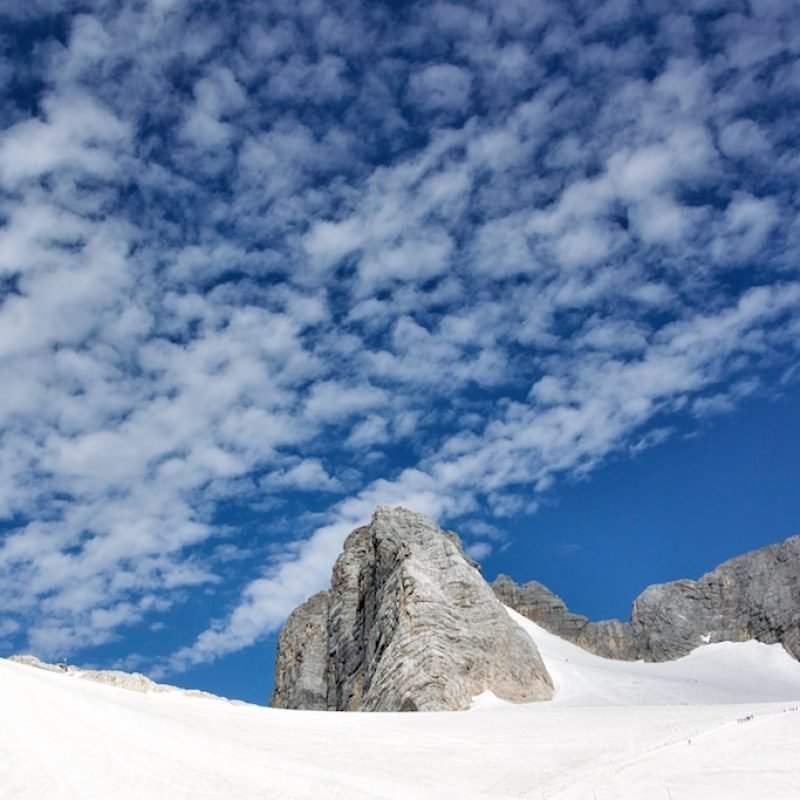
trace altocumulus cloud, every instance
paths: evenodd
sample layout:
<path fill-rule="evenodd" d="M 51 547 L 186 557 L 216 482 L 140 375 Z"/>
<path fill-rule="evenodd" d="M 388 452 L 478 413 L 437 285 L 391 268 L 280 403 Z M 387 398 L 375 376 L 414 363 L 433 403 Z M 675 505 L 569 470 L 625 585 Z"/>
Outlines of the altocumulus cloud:
<path fill-rule="evenodd" d="M 141 625 L 158 632 L 183 605 L 209 593 L 226 599 L 220 614 L 156 655 L 162 669 L 177 670 L 246 647 L 279 625 L 289 609 L 324 582 L 343 536 L 379 503 L 403 503 L 450 522 L 469 513 L 472 553 L 489 553 L 500 518 L 530 511 L 559 477 L 587 473 L 614 452 L 634 452 L 668 439 L 675 424 L 733 408 L 744 398 L 794 381 L 800 330 L 797 125 L 800 96 L 800 17 L 792 0 L 704 2 L 422 2 L 417 4 L 152 0 L 135 4 L 96 0 L 76 4 L 0 2 L 2 113 L 0 144 L 0 639 L 50 656 L 108 642 Z M 255 520 L 256 537 L 238 530 L 235 519 Z"/>

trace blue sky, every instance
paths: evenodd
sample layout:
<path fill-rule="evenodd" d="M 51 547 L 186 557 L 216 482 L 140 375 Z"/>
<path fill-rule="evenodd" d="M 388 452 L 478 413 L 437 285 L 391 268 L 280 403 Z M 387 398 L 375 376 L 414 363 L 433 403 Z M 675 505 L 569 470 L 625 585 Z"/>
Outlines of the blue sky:
<path fill-rule="evenodd" d="M 800 312 L 797 115 L 800 108 L 800 14 L 788 0 L 410 3 L 234 2 L 0 2 L 0 650 L 118 666 L 255 700 L 267 695 L 275 634 L 289 610 L 325 583 L 344 536 L 380 503 L 408 505 L 459 531 L 490 577 L 499 571 L 547 582 L 578 610 L 595 616 L 622 615 L 645 583 L 699 573 L 730 555 L 798 533 L 793 490 L 798 474 L 797 397 Z"/>

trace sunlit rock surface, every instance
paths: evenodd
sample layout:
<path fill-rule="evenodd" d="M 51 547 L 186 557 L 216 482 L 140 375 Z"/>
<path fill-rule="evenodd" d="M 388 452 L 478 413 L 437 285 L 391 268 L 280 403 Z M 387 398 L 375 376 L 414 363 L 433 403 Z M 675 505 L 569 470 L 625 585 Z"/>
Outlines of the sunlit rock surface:
<path fill-rule="evenodd" d="M 291 615 L 281 636 L 276 663 L 276 685 L 271 704 L 277 707 L 375 711 L 418 710 L 425 711 L 467 709 L 476 695 L 489 690 L 502 699 L 518 702 L 550 699 L 553 685 L 534 643 L 510 618 L 471 560 L 465 557 L 456 538 L 444 532 L 428 518 L 405 509 L 379 507 L 369 525 L 351 532 L 335 565 L 330 590 L 311 599 Z"/>

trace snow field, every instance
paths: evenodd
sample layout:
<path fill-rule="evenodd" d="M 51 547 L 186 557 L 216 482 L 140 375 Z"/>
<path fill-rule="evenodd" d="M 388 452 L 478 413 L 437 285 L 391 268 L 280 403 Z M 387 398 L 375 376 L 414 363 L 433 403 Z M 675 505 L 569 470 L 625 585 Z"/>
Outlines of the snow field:
<path fill-rule="evenodd" d="M 483 694 L 468 713 L 410 714 L 346 714 L 283 711 L 176 693 L 140 693 L 0 660 L 0 798 L 11 800 L 144 800 L 304 798 L 544 798 L 591 800 L 670 798 L 781 800 L 800 797 L 800 713 L 788 710 L 800 706 L 800 666 L 779 647 L 755 643 L 709 645 L 676 662 L 653 664 L 615 662 L 592 656 L 510 612 L 536 640 L 557 687 L 553 702 L 516 706 Z"/>

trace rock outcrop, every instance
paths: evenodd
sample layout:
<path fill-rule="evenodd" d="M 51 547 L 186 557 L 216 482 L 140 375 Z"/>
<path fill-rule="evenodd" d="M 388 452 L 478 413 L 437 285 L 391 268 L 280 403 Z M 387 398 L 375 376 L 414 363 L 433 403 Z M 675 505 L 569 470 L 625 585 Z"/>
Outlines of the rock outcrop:
<path fill-rule="evenodd" d="M 634 602 L 631 621 L 633 635 L 644 658 L 655 661 L 674 659 L 707 642 L 757 640 L 768 644 L 780 642 L 792 656 L 800 661 L 800 535 L 781 543 L 751 552 L 728 561 L 696 581 L 684 580 L 648 587 Z"/>
<path fill-rule="evenodd" d="M 569 611 L 564 601 L 541 583 L 534 581 L 519 585 L 505 575 L 499 575 L 491 586 L 496 595 L 501 602 L 554 634 L 573 642 L 587 650 L 603 657 L 625 660 L 636 660 L 641 656 L 630 625 L 616 620 L 592 622 L 586 617 Z"/>
<path fill-rule="evenodd" d="M 681 657 L 704 643 L 756 639 L 765 643 L 781 643 L 791 655 L 800 661 L 800 535 L 781 543 L 748 553 L 726 562 L 698 580 L 682 580 L 648 587 L 634 602 L 630 623 L 613 620 L 595 623 L 569 611 L 562 600 L 540 584 L 533 582 L 519 586 L 505 576 L 498 577 L 491 587 L 501 601 L 548 630 L 599 655 L 630 660 L 664 661 Z"/>
<path fill-rule="evenodd" d="M 329 593 L 324 591 L 316 594 L 292 612 L 285 625 L 279 638 L 275 670 L 275 688 L 271 702 L 274 707 L 308 709 L 327 709 L 327 676 Z"/>
<path fill-rule="evenodd" d="M 456 537 L 445 533 L 428 518 L 402 508 L 379 507 L 369 525 L 352 531 L 334 567 L 330 589 L 311 598 L 290 616 L 279 640 L 272 706 L 287 708 L 380 711 L 415 710 L 419 711 L 467 709 L 475 696 L 487 690 L 504 699 L 516 702 L 550 699 L 553 685 L 533 641 L 513 622 L 471 561 L 464 554 Z"/>

